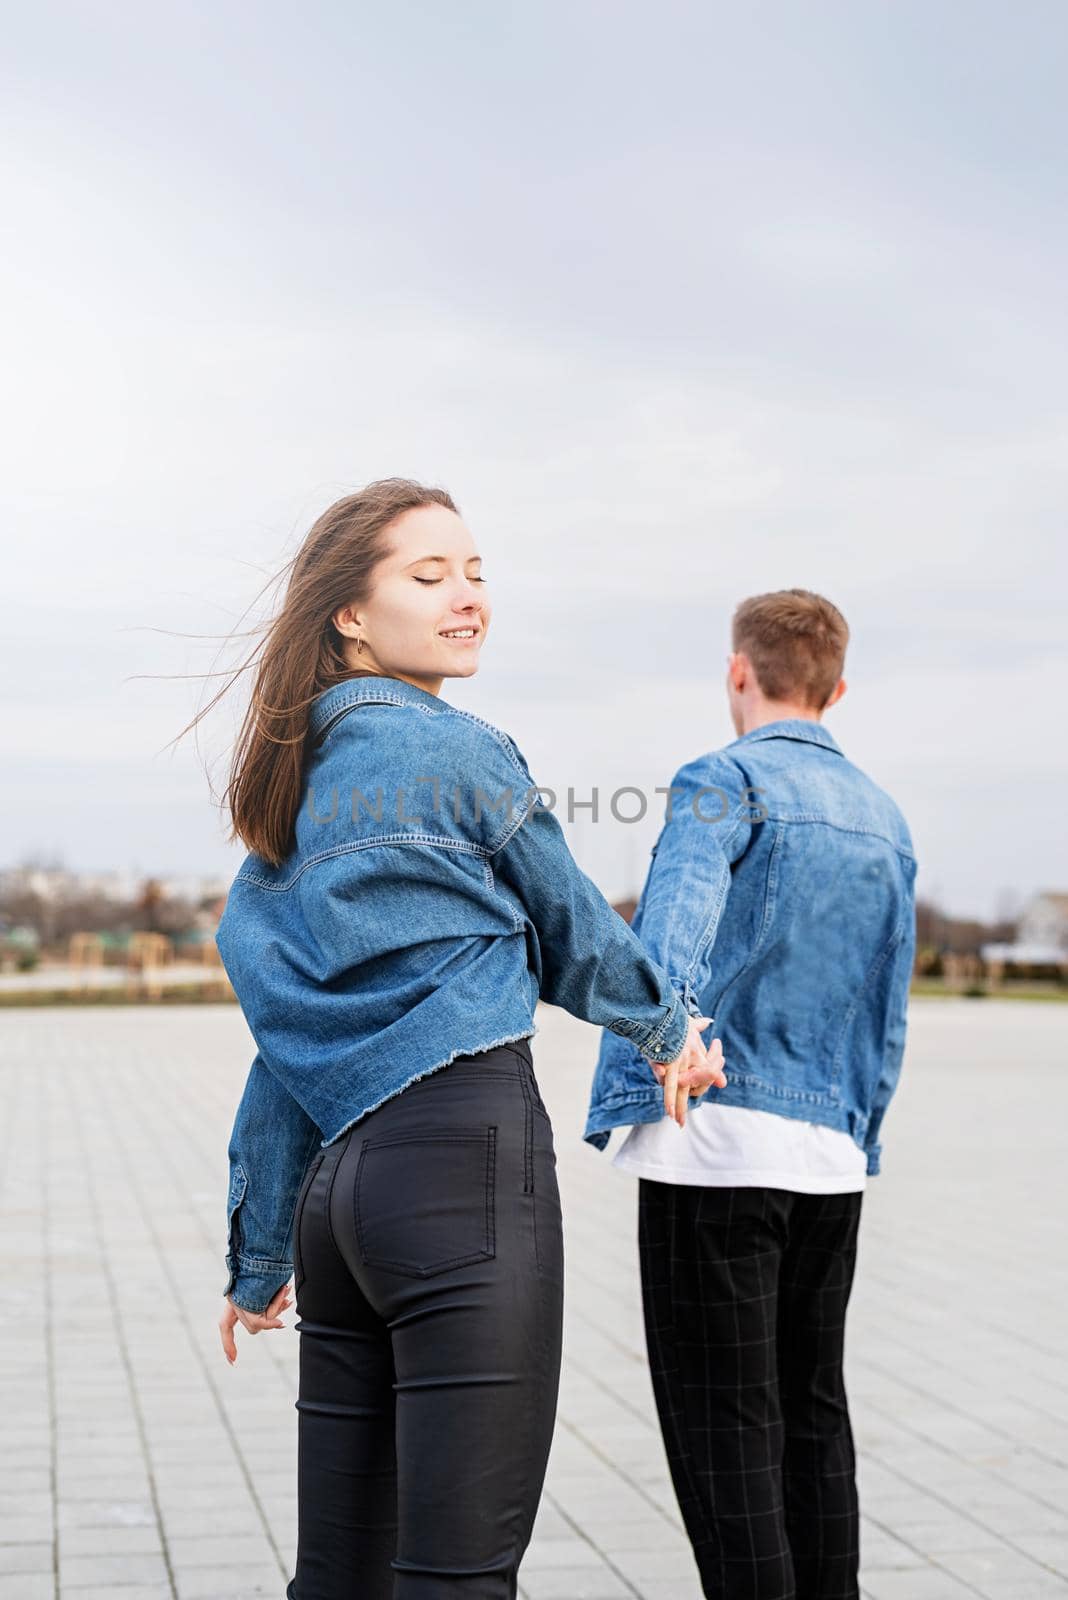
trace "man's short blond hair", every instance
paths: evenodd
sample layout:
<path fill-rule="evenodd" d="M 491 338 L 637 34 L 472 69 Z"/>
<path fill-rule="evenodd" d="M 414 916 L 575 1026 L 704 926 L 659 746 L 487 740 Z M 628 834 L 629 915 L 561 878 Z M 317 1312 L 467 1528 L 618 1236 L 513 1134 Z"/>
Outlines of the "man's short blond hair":
<path fill-rule="evenodd" d="M 796 588 L 762 594 L 743 600 L 735 610 L 732 623 L 733 650 L 747 655 L 762 693 L 770 700 L 796 703 L 818 711 L 823 709 L 842 675 L 850 631 L 843 616 L 830 601 L 812 591 Z"/>

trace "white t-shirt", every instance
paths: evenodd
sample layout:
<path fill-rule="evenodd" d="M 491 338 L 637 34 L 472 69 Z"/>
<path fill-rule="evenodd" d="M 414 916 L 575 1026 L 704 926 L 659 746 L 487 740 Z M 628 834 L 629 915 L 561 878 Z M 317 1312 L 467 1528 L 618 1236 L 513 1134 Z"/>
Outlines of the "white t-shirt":
<path fill-rule="evenodd" d="M 822 1125 L 761 1110 L 707 1102 L 688 1110 L 682 1129 L 665 1115 L 655 1122 L 633 1126 L 613 1158 L 613 1165 L 633 1174 L 656 1181 L 699 1186 L 762 1186 L 807 1193 L 846 1193 L 865 1189 L 867 1157 L 849 1134 Z"/>

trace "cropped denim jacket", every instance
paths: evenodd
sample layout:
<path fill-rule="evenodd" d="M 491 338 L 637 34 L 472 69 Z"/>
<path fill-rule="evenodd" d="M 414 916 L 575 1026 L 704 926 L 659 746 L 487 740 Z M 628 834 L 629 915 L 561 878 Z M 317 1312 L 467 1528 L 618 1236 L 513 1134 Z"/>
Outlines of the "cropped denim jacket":
<path fill-rule="evenodd" d="M 867 1154 L 867 1174 L 879 1172 L 881 1123 L 900 1074 L 915 943 L 914 886 L 916 867 L 908 826 L 891 798 L 848 760 L 823 725 L 803 719 L 785 719 L 763 726 L 682 766 L 672 783 L 669 814 L 660 832 L 632 925 L 652 958 L 665 967 L 690 1010 L 715 1019 L 715 1033 L 723 1042 L 727 1084 L 709 1089 L 693 1105 L 698 1116 L 716 1103 L 760 1109 L 845 1130 Z M 656 1120 L 663 1101 L 639 1056 L 623 1037 L 604 1034 L 594 1079 L 584 1138 L 603 1150 L 612 1128 Z"/>
<path fill-rule="evenodd" d="M 670 1061 L 680 1053 L 688 1030 L 687 1006 L 667 975 L 574 861 L 555 815 L 543 804 L 521 751 L 501 729 L 401 679 L 365 676 L 345 680 L 322 693 L 312 706 L 304 769 L 305 790 L 291 854 L 276 868 L 250 853 L 231 885 L 217 937 L 220 954 L 257 1046 L 235 1117 L 229 1147 L 227 1283 L 223 1292 L 247 1310 L 261 1311 L 292 1273 L 292 1209 L 313 1154 L 407 1085 L 462 1055 L 533 1035 L 538 997 L 617 1034 L 647 1060 Z"/>

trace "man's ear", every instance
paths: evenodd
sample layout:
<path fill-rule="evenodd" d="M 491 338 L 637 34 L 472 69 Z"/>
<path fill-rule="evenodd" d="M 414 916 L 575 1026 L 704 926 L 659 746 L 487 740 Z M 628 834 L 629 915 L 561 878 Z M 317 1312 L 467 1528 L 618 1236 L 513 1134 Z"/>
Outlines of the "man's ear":
<path fill-rule="evenodd" d="M 847 690 L 847 682 L 843 677 L 838 682 L 823 709 L 826 710 L 837 703 L 844 695 Z"/>
<path fill-rule="evenodd" d="M 728 671 L 731 684 L 736 692 L 742 693 L 751 674 L 751 666 L 748 658 L 744 652 L 732 652 L 728 659 Z"/>

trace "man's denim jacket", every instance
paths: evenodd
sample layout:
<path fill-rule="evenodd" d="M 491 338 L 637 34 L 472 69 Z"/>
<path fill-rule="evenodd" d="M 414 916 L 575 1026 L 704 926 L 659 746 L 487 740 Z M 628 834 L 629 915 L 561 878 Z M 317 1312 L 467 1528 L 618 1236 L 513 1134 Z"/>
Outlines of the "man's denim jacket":
<path fill-rule="evenodd" d="M 653 958 L 665 967 L 692 1013 L 713 1017 L 725 1055 L 726 1087 L 709 1089 L 693 1106 L 699 1116 L 715 1103 L 756 1108 L 845 1130 L 867 1154 L 867 1173 L 879 1172 L 881 1122 L 899 1077 L 915 944 L 914 885 L 916 866 L 908 827 L 893 801 L 845 757 L 833 737 L 817 722 L 793 718 L 765 725 L 683 766 L 673 780 L 669 809 L 631 925 Z M 662 1098 L 640 1057 L 623 1039 L 606 1034 L 602 1039 L 584 1137 L 603 1150 L 612 1128 L 652 1121 L 662 1114 Z"/>
<path fill-rule="evenodd" d="M 365 676 L 345 680 L 320 695 L 311 709 L 302 806 L 290 855 L 275 869 L 253 853 L 246 857 L 231 886 L 217 936 L 221 956 L 258 1048 L 239 1104 L 229 1146 L 227 1293 L 243 1309 L 261 1311 L 291 1274 L 294 1201 L 314 1153 L 391 1096 L 454 1058 L 534 1034 L 538 997 L 622 1036 L 649 1060 L 672 1061 L 682 1050 L 688 1027 L 687 1007 L 664 971 L 572 858 L 556 816 L 542 803 L 522 754 L 505 732 L 403 680 Z"/>

